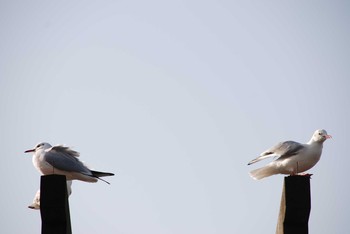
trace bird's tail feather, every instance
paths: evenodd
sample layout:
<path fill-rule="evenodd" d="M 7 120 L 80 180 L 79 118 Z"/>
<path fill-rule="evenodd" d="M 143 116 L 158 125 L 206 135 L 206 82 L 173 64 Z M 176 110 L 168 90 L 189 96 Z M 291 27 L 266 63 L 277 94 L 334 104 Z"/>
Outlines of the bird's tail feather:
<path fill-rule="evenodd" d="M 259 180 L 264 178 L 278 173 L 275 169 L 268 166 L 267 166 L 253 170 L 249 173 L 252 178 L 256 180 Z"/>
<path fill-rule="evenodd" d="M 111 183 L 107 181 L 96 176 L 93 176 L 96 178 L 108 184 L 109 184 Z"/>

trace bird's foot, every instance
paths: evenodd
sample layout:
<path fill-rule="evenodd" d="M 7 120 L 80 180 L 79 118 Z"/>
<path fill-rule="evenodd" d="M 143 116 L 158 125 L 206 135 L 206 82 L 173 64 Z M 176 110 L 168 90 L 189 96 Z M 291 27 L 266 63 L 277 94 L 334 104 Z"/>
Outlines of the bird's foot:
<path fill-rule="evenodd" d="M 289 175 L 292 176 L 303 176 L 310 177 L 314 174 L 304 173 L 293 173 Z"/>
<path fill-rule="evenodd" d="M 310 177 L 314 174 L 307 173 L 302 173 L 298 175 L 302 176 Z"/>

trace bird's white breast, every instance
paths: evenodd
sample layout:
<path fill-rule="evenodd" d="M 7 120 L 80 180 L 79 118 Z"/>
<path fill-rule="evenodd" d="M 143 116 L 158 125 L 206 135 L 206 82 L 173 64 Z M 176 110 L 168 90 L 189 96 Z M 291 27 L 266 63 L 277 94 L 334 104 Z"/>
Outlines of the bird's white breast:
<path fill-rule="evenodd" d="M 312 144 L 310 145 L 306 145 L 307 148 L 305 150 L 294 156 L 292 156 L 277 163 L 281 174 L 295 174 L 299 173 L 304 172 L 310 169 L 319 161 L 322 151 L 322 145 L 318 144 Z"/>
<path fill-rule="evenodd" d="M 50 164 L 45 161 L 44 158 L 45 152 L 41 151 L 34 153 L 32 160 L 34 166 L 40 173 L 44 175 L 51 174 L 52 174 L 53 168 Z"/>

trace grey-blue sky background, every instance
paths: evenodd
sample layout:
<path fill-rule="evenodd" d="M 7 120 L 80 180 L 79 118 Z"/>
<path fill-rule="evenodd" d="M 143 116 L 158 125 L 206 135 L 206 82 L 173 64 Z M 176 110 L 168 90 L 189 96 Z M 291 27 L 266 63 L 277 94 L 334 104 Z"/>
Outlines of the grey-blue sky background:
<path fill-rule="evenodd" d="M 75 180 L 70 203 L 73 233 L 173 234 L 178 233 L 274 233 L 280 204 L 283 176 L 274 176 L 261 181 L 254 181 L 247 175 L 250 170 L 266 163 L 247 167 L 247 162 L 275 143 L 284 140 L 308 141 L 314 130 L 324 127 L 334 138 L 326 142 L 321 160 L 312 171 L 312 210 L 309 224 L 311 233 L 350 233 L 348 218 L 350 213 L 348 171 L 350 161 L 348 157 L 349 109 L 349 20 L 350 5 L 348 1 L 68 1 L 0 1 L 0 126 L 2 191 L 0 202 L 2 217 L 0 221 L 1 233 L 40 233 L 40 213 L 27 208 L 39 186 L 40 176 L 32 165 L 31 156 L 22 153 L 40 141 L 71 146 L 81 153 L 81 159 L 96 169 L 115 172 L 116 176 L 109 179 L 111 186 L 104 183 L 90 184 Z"/>

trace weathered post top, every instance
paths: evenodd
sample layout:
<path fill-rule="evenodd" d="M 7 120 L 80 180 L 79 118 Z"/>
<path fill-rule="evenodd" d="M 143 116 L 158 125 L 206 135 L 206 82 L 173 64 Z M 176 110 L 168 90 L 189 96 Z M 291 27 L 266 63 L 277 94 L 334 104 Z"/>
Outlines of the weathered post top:
<path fill-rule="evenodd" d="M 66 177 L 63 175 L 47 175 L 41 176 L 40 195 L 40 210 L 42 222 L 42 234 L 72 234 L 71 227 L 68 198 L 67 190 Z"/>

